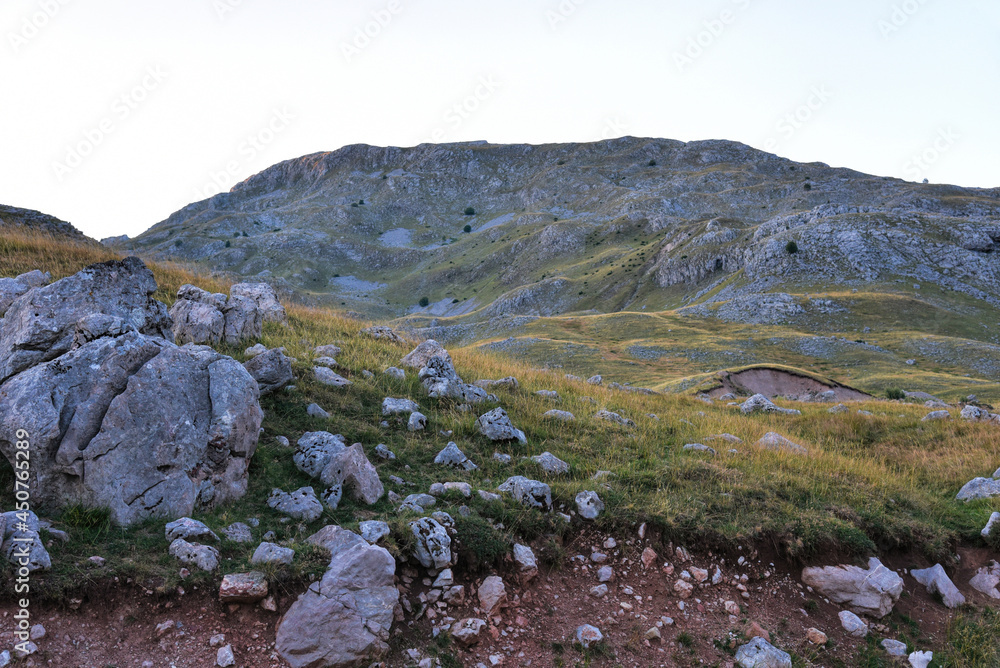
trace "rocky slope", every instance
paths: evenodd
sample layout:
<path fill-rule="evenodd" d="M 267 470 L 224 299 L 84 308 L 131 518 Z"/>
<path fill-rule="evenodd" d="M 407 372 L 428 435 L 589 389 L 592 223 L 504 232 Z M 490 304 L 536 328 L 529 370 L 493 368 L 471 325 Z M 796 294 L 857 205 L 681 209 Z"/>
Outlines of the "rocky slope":
<path fill-rule="evenodd" d="M 414 314 L 418 323 L 452 315 L 483 322 L 510 315 L 550 315 L 579 311 L 660 310 L 686 307 L 694 314 L 765 323 L 843 308 L 837 302 L 809 303 L 801 295 L 835 288 L 920 295 L 947 307 L 1000 305 L 1000 273 L 993 254 L 1000 246 L 1000 190 L 909 183 L 815 163 L 801 164 L 731 142 L 624 138 L 587 144 L 501 145 L 482 143 L 383 148 L 359 145 L 279 163 L 213 198 L 186 207 L 123 246 L 159 257 L 196 261 L 212 268 L 260 278 L 379 319 Z"/>
<path fill-rule="evenodd" d="M 64 236 L 81 241 L 89 239 L 71 224 L 55 217 L 38 211 L 5 205 L 0 205 L 0 231 L 6 229 L 27 229 L 60 236 Z"/>

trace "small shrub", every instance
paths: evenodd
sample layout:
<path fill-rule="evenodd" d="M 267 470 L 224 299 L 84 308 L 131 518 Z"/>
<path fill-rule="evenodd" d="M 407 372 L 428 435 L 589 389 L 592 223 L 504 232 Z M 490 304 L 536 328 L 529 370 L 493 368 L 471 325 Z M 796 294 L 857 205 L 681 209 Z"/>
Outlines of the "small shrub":
<path fill-rule="evenodd" d="M 472 229 L 471 225 L 468 224 L 464 226 L 463 231 L 465 233 L 471 233 Z"/>
<path fill-rule="evenodd" d="M 228 239 L 225 243 L 225 247 L 228 248 L 232 247 L 231 246 L 231 243 Z"/>
<path fill-rule="evenodd" d="M 476 215 L 476 210 L 472 207 L 470 206 L 465 209 L 464 213 L 465 215 L 470 216 Z"/>
<path fill-rule="evenodd" d="M 789 241 L 786 246 L 786 252 L 789 254 L 793 254 L 797 253 L 799 249 L 795 241 Z"/>
<path fill-rule="evenodd" d="M 419 303 L 420 307 L 427 307 L 429 304 L 429 298 L 425 296 L 425 297 L 420 298 Z"/>
<path fill-rule="evenodd" d="M 888 388 L 885 393 L 888 400 L 901 400 L 905 398 L 905 392 L 898 388 Z"/>
<path fill-rule="evenodd" d="M 458 550 L 461 562 L 466 564 L 466 567 L 474 571 L 492 569 L 499 565 L 510 550 L 510 543 L 504 534 L 494 528 L 487 520 L 480 516 L 472 515 L 465 517 L 460 515 L 454 518 L 456 523 L 455 527 L 459 546 Z"/>
<path fill-rule="evenodd" d="M 651 159 L 648 164 L 649 167 L 654 167 L 658 164 L 657 163 L 655 159 Z"/>
<path fill-rule="evenodd" d="M 812 185 L 809 183 L 805 183 L 804 185 L 804 189 L 807 191 L 809 191 L 812 189 Z"/>

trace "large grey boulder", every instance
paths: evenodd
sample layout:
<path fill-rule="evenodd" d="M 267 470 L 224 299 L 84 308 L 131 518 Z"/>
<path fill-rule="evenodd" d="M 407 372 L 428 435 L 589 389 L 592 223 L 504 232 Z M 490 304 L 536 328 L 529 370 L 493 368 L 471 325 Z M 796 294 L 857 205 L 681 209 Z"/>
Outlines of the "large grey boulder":
<path fill-rule="evenodd" d="M 406 398 L 396 398 L 386 397 L 383 401 L 381 411 L 383 416 L 406 415 L 420 410 L 420 406 L 413 400 Z"/>
<path fill-rule="evenodd" d="M 577 494 L 575 498 L 578 513 L 583 519 L 592 520 L 596 519 L 605 508 L 605 505 L 596 492 L 592 491 L 584 491 Z"/>
<path fill-rule="evenodd" d="M 248 299 L 252 301 L 265 322 L 283 322 L 287 320 L 286 312 L 279 300 L 275 289 L 267 283 L 239 283 L 231 286 L 230 293 L 231 297 L 239 297 Z"/>
<path fill-rule="evenodd" d="M 140 333 L 172 341 L 171 322 L 165 305 L 151 297 L 157 288 L 153 275 L 139 258 L 130 257 L 123 260 L 92 265 L 77 273 L 46 286 L 35 287 L 13 301 L 4 316 L 0 330 L 0 383 L 29 368 L 53 359 L 69 351 L 73 344 L 77 321 L 95 313 L 119 318 Z"/>
<path fill-rule="evenodd" d="M 479 387 L 465 383 L 459 376 L 452 363 L 450 357 L 436 356 L 430 359 L 425 366 L 420 369 L 418 377 L 430 397 L 452 399 L 462 403 L 474 404 L 483 402 L 490 398 L 486 391 Z"/>
<path fill-rule="evenodd" d="M 566 462 L 560 459 L 551 453 L 547 451 L 539 455 L 531 457 L 531 460 L 538 464 L 545 472 L 552 475 L 556 475 L 569 473 L 570 469 L 570 465 Z"/>
<path fill-rule="evenodd" d="M 260 395 L 263 396 L 279 390 L 293 382 L 294 378 L 290 359 L 286 357 L 282 349 L 273 349 L 256 356 L 244 363 L 244 367 L 258 384 Z"/>
<path fill-rule="evenodd" d="M 737 664 L 743 668 L 792 668 L 792 661 L 789 654 L 776 648 L 760 636 L 754 638 L 748 643 L 738 647 L 735 657 Z"/>
<path fill-rule="evenodd" d="M 449 442 L 446 447 L 439 452 L 434 459 L 434 463 L 454 468 L 459 468 L 468 471 L 476 470 L 478 468 L 476 464 L 469 459 L 458 447 L 455 442 Z"/>
<path fill-rule="evenodd" d="M 149 517 L 178 517 L 241 497 L 246 491 L 249 462 L 255 450 L 262 418 L 256 382 L 239 363 L 208 348 L 192 346 L 177 347 L 166 340 L 131 331 L 119 336 L 104 336 L 88 342 L 54 360 L 38 364 L 0 384 L 0 450 L 13 462 L 14 424 L 31 434 L 33 462 L 30 484 L 33 502 L 40 507 L 59 507 L 71 503 L 110 508 L 114 522 L 125 525 Z M 5 334 L 9 323 L 6 317 L 1 325 Z"/>
<path fill-rule="evenodd" d="M 401 365 L 405 367 L 413 368 L 418 370 L 426 366 L 429 360 L 434 357 L 442 357 L 451 362 L 451 358 L 446 349 L 433 339 L 428 339 L 419 344 L 415 349 L 401 359 Z"/>
<path fill-rule="evenodd" d="M 926 587 L 929 593 L 941 595 L 944 606 L 951 608 L 956 608 L 964 604 L 966 600 L 939 563 L 926 569 L 915 569 L 910 571 L 910 575 L 918 582 Z"/>
<path fill-rule="evenodd" d="M 182 299 L 178 299 L 170 309 L 170 316 L 173 322 L 172 330 L 175 339 L 179 344 L 190 343 L 213 345 L 221 343 L 225 334 L 225 316 L 220 309 L 210 303 Z"/>
<path fill-rule="evenodd" d="M 376 503 L 384 493 L 384 487 L 379 478 L 377 471 L 367 458 L 360 443 L 356 443 L 331 456 L 327 464 L 321 472 L 319 477 L 323 484 L 329 487 L 341 486 L 345 490 L 350 492 L 352 497 L 369 505 Z"/>
<path fill-rule="evenodd" d="M 179 343 L 209 344 L 223 342 L 232 344 L 243 340 L 260 338 L 264 316 L 253 298 L 234 294 L 229 297 L 220 293 L 211 293 L 192 285 L 184 285 L 178 290 L 177 299 L 171 308 L 170 315 L 173 321 L 173 334 Z"/>
<path fill-rule="evenodd" d="M 13 278 L 0 278 L 0 316 L 1 318 L 17 298 L 28 292 L 32 288 L 46 286 L 51 280 L 51 274 L 36 269 Z"/>
<path fill-rule="evenodd" d="M 1000 496 L 1000 479 L 992 478 L 977 477 L 964 485 L 960 490 L 956 496 L 956 500 L 965 501 L 969 501 Z"/>
<path fill-rule="evenodd" d="M 330 551 L 331 557 L 327 570 L 320 582 L 314 583 L 296 600 L 278 622 L 274 648 L 292 668 L 351 668 L 368 665 L 389 651 L 387 643 L 400 593 L 394 586 L 395 561 L 387 550 L 370 544 L 357 534 L 336 526 L 328 526 L 307 540 Z"/>
<path fill-rule="evenodd" d="M 476 423 L 478 431 L 488 438 L 493 441 L 505 441 L 516 440 L 522 444 L 526 444 L 527 440 L 524 432 L 514 427 L 508 415 L 504 409 L 498 407 L 480 416 Z"/>
<path fill-rule="evenodd" d="M 293 519 L 311 522 L 319 518 L 323 511 L 323 506 L 312 487 L 302 487 L 290 493 L 274 488 L 267 502 L 268 506 Z"/>
<path fill-rule="evenodd" d="M 182 538 L 186 540 L 209 538 L 217 542 L 219 541 L 219 537 L 208 526 L 201 522 L 188 517 L 183 517 L 166 524 L 165 529 L 165 536 L 168 541 L 172 541 L 178 538 Z"/>
<path fill-rule="evenodd" d="M 185 565 L 190 565 L 207 572 L 213 571 L 218 567 L 220 555 L 217 549 L 213 547 L 189 542 L 182 538 L 176 538 L 170 545 L 168 549 L 169 554 Z"/>
<path fill-rule="evenodd" d="M 547 484 L 521 476 L 512 476 L 498 487 L 498 491 L 509 494 L 512 498 L 529 507 L 536 507 L 548 510 L 552 507 L 551 489 Z"/>
<path fill-rule="evenodd" d="M 852 565 L 807 568 L 803 570 L 802 579 L 805 584 L 814 588 L 835 602 L 845 604 L 855 612 L 881 618 L 889 614 L 903 590 L 903 581 L 898 574 L 884 566 L 877 558 L 870 558 L 868 570 Z"/>
<path fill-rule="evenodd" d="M 297 449 L 293 456 L 293 461 L 299 470 L 314 478 L 319 477 L 330 461 L 332 457 L 346 449 L 346 444 L 343 436 L 323 431 L 317 432 L 307 432 L 297 441 Z"/>

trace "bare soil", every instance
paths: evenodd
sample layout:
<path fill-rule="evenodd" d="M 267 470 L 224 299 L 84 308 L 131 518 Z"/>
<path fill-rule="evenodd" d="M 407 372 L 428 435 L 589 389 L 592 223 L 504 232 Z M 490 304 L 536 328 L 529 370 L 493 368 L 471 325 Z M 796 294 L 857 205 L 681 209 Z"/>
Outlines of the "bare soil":
<path fill-rule="evenodd" d="M 828 384 L 809 377 L 774 368 L 759 367 L 736 372 L 720 372 L 718 379 L 722 385 L 707 393 L 714 398 L 730 393 L 743 394 L 762 394 L 770 399 L 778 396 L 799 397 L 833 391 L 836 401 L 855 401 L 870 400 L 872 396 L 863 392 L 832 381 Z"/>

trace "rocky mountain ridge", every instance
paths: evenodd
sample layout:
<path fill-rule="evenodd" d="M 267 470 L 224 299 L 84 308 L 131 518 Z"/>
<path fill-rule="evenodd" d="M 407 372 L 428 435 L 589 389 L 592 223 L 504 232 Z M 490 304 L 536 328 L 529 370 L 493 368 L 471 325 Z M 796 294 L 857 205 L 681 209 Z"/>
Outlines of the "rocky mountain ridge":
<path fill-rule="evenodd" d="M 123 246 L 157 257 L 193 261 L 218 270 L 268 281 L 312 299 L 332 303 L 380 319 L 412 316 L 417 324 L 449 315 L 482 322 L 504 316 L 692 308 L 696 313 L 744 320 L 772 310 L 796 312 L 771 302 L 833 288 L 910 294 L 932 285 L 930 298 L 947 305 L 1000 305 L 1000 278 L 993 253 L 1000 248 L 1000 190 L 909 183 L 815 163 L 801 164 L 728 141 L 683 142 L 629 137 L 587 144 L 501 145 L 482 143 L 383 148 L 359 145 L 279 163 L 239 184 L 229 192 L 189 205 Z"/>

